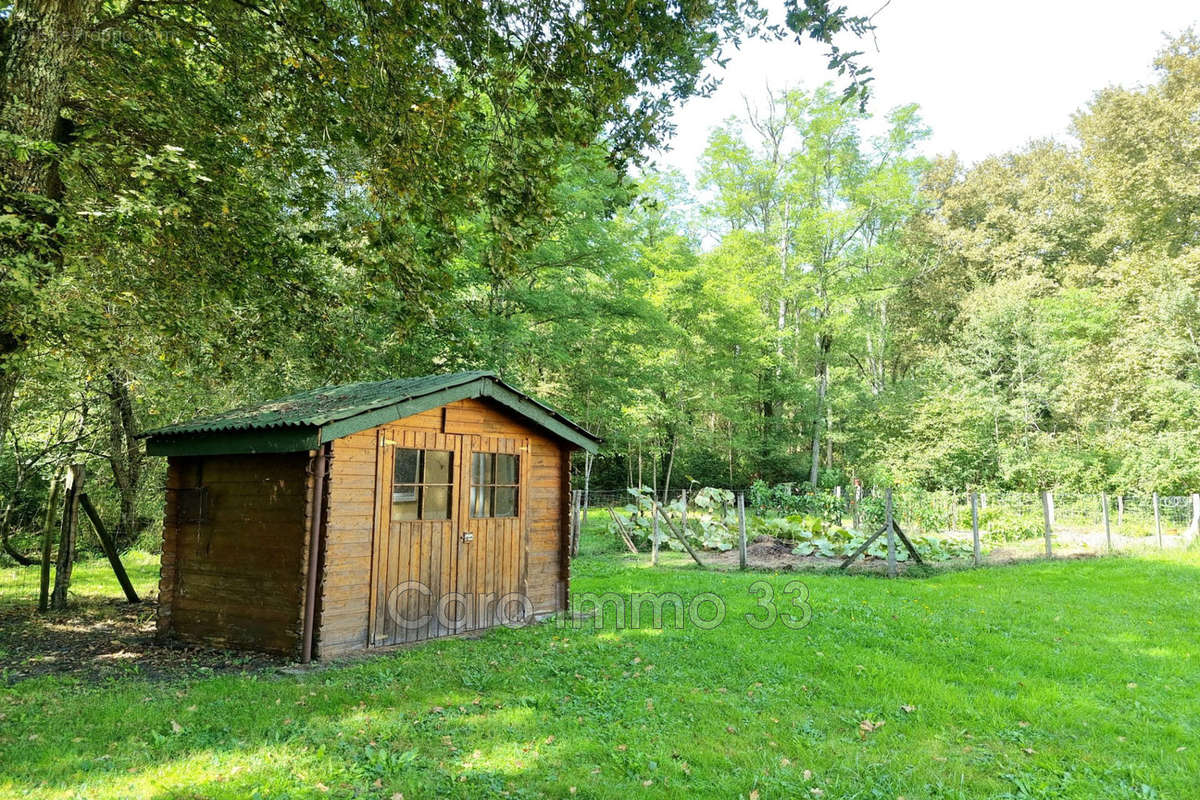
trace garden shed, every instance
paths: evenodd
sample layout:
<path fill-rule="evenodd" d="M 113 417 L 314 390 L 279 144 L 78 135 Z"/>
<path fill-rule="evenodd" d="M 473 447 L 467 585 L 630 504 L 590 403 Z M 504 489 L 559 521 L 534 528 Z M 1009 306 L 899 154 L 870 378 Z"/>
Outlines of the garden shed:
<path fill-rule="evenodd" d="M 322 388 L 145 433 L 147 454 L 168 457 L 158 620 L 159 635 L 200 643 L 322 658 L 353 650 L 404 643 L 540 618 L 566 608 L 569 576 L 570 454 L 579 448 L 594 452 L 599 440 L 561 414 L 485 372 L 465 372 Z"/>

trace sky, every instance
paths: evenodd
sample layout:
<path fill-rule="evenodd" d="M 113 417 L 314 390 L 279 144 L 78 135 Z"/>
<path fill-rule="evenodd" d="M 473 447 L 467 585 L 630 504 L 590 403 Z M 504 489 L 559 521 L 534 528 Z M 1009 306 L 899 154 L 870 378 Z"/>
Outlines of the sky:
<path fill-rule="evenodd" d="M 1033 138 L 1068 139 L 1072 113 L 1086 105 L 1095 92 L 1110 85 L 1132 86 L 1154 82 L 1153 59 L 1169 38 L 1192 25 L 1200 29 L 1200 3 L 1195 0 L 1002 0 L 890 0 L 845 0 L 852 13 L 869 15 L 878 11 L 874 41 L 869 37 L 853 48 L 866 51 L 862 59 L 873 68 L 871 111 L 880 115 L 891 107 L 916 102 L 933 135 L 922 150 L 930 155 L 954 151 L 968 163 L 1020 147 Z M 813 87 L 838 77 L 826 71 L 823 47 L 817 42 L 745 42 L 721 72 L 722 86 L 711 97 L 690 99 L 675 112 L 677 132 L 668 151 L 651 156 L 660 167 L 675 167 L 693 179 L 710 129 L 730 116 L 744 113 L 745 101 L 765 98 L 767 90 L 795 86 Z"/>

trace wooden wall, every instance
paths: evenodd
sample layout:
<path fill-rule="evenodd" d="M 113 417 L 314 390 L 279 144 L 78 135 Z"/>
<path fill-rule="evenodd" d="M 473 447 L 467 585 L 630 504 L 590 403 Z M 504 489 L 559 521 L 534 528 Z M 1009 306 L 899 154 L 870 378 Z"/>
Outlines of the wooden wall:
<path fill-rule="evenodd" d="M 344 651 L 366 647 L 371 585 L 372 534 L 375 523 L 375 470 L 379 429 L 372 429 L 333 441 L 324 552 L 324 574 L 321 588 L 317 642 L 317 656 L 325 658 Z M 565 446 L 532 428 L 503 408 L 485 400 L 463 400 L 380 427 L 449 433 L 529 437 L 531 453 L 528 485 L 522 488 L 527 493 L 526 538 L 528 546 L 525 590 L 540 617 L 566 608 L 569 574 L 567 546 L 569 452 Z"/>
<path fill-rule="evenodd" d="M 301 633 L 307 532 L 311 479 L 308 473 L 309 453 L 184 457 L 169 458 L 158 618 L 159 634 L 217 646 L 244 647 L 290 654 L 298 652 Z M 207 487 L 206 521 L 199 523 L 181 521 L 178 511 L 179 490 L 200 486 Z"/>

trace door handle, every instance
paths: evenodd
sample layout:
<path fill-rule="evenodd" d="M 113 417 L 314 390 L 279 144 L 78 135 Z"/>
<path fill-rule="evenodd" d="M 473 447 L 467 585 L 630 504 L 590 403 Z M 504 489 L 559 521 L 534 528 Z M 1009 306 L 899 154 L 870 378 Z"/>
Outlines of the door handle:
<path fill-rule="evenodd" d="M 474 539 L 474 534 L 470 532 L 464 532 L 461 536 L 461 541 L 464 543 L 471 543 Z"/>

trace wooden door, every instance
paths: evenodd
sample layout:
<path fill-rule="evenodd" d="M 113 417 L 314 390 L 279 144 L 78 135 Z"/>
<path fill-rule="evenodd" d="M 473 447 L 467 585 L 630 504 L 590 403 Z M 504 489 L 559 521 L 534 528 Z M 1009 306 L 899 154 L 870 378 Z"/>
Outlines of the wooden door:
<path fill-rule="evenodd" d="M 461 528 L 458 549 L 458 592 L 465 600 L 465 611 L 455 630 L 465 631 L 505 624 L 520 624 L 533 613 L 525 591 L 525 561 L 526 479 L 529 448 L 527 439 L 472 435 L 464 437 L 464 457 L 462 461 Z"/>
<path fill-rule="evenodd" d="M 457 586 L 461 462 L 464 458 L 462 436 L 402 429 L 384 429 L 379 436 L 379 474 L 377 478 L 377 531 L 369 628 L 371 645 L 382 646 L 417 641 L 455 632 L 445 624 L 445 610 Z"/>
<path fill-rule="evenodd" d="M 525 593 L 526 484 L 529 468 L 527 439 L 444 434 L 396 428 L 380 431 L 377 485 L 376 536 L 368 637 L 373 646 L 394 645 L 505 624 L 518 624 L 532 616 L 532 607 Z"/>

